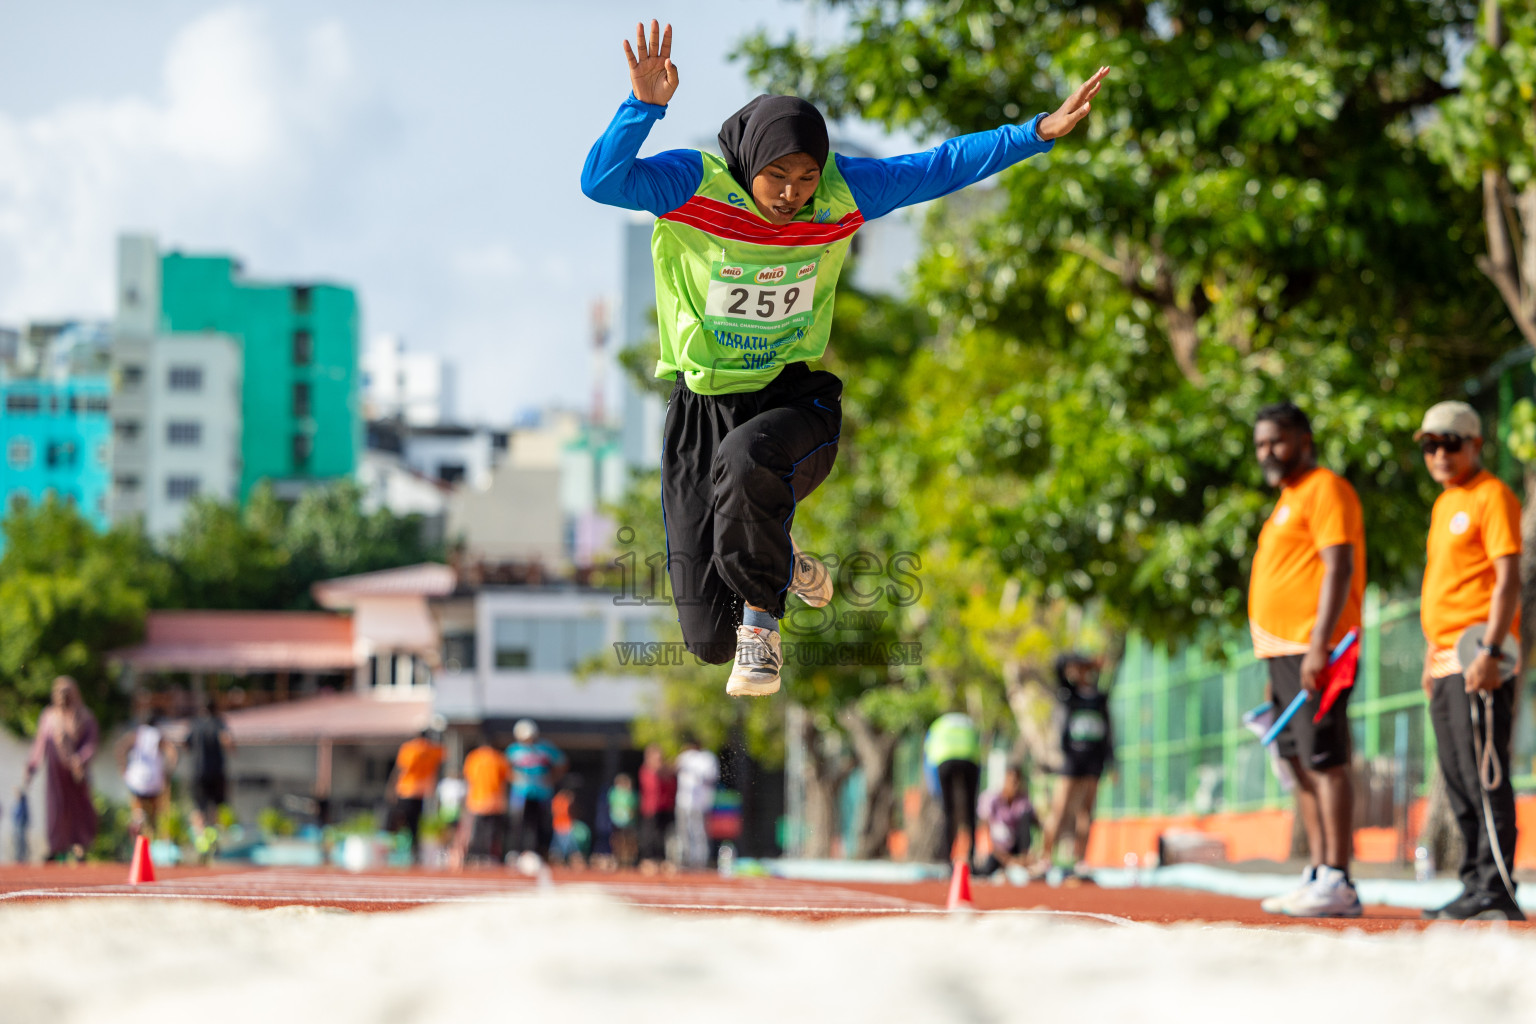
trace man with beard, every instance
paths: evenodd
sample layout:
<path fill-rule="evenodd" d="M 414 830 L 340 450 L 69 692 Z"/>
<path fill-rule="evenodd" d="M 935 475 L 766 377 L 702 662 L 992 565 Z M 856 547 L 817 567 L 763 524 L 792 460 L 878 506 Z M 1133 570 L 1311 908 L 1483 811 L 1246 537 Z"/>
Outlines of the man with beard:
<path fill-rule="evenodd" d="M 1298 406 L 1285 402 L 1264 407 L 1258 414 L 1252 436 L 1267 485 L 1280 488 L 1280 495 L 1259 536 L 1250 579 L 1249 616 L 1255 654 L 1268 664 L 1270 701 L 1280 712 L 1303 690 L 1312 695 L 1308 705 L 1292 717 L 1276 741 L 1278 753 L 1289 761 L 1296 777 L 1297 808 L 1308 840 L 1309 862 L 1298 889 L 1263 902 L 1265 911 L 1303 917 L 1357 917 L 1362 909 L 1349 874 L 1352 839 L 1351 739 L 1346 714 L 1349 688 L 1318 721 L 1313 717 L 1332 650 L 1351 629 L 1359 629 L 1365 582 L 1365 539 L 1361 506 L 1353 486 L 1333 472 L 1318 466 L 1310 423 Z"/>

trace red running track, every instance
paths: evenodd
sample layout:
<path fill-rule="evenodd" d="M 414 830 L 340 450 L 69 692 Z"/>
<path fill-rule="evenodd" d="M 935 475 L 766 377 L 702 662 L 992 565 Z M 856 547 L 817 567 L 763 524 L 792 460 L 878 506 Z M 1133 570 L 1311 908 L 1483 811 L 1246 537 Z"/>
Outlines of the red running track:
<path fill-rule="evenodd" d="M 502 901 L 532 895 L 548 888 L 598 892 L 638 907 L 673 913 L 746 913 L 813 921 L 942 913 L 947 897 L 947 886 L 939 881 L 907 884 L 827 883 L 767 878 L 723 878 L 710 874 L 665 876 L 557 870 L 543 884 L 510 871 L 487 869 L 462 872 L 380 871 L 356 874 L 326 869 L 161 868 L 156 884 L 126 886 L 126 866 L 93 864 L 81 866 L 0 867 L 0 906 L 92 898 L 137 898 L 214 901 L 243 907 L 318 906 L 365 912 L 400 911 L 429 905 Z M 977 884 L 972 891 L 977 911 L 1040 914 L 1112 925 L 1205 922 L 1268 926 L 1306 926 L 1374 932 L 1425 928 L 1416 911 L 1372 906 L 1357 920 L 1296 920 L 1264 914 L 1254 901 L 1199 892 L 1168 889 L 1101 889 L 1090 884 L 1060 889 L 1037 883 L 1022 887 Z"/>

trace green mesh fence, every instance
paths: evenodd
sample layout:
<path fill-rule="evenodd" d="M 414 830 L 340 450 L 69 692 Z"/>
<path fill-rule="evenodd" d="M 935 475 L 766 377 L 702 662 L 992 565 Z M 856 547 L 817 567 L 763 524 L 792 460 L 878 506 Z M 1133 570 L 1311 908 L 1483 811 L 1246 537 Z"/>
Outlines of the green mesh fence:
<path fill-rule="evenodd" d="M 1263 703 L 1267 671 L 1246 640 L 1229 645 L 1224 662 L 1213 662 L 1193 647 L 1173 654 L 1132 634 L 1115 680 L 1110 702 L 1116 745 L 1116 769 L 1100 786 L 1099 814 L 1110 817 L 1247 811 L 1288 804 L 1255 736 L 1240 723 L 1245 712 Z M 1373 586 L 1365 598 L 1360 670 L 1349 707 L 1358 774 L 1363 780 L 1361 823 L 1391 825 L 1396 812 L 1412 798 L 1423 794 L 1437 753 L 1420 682 L 1425 648 L 1416 600 L 1384 602 Z M 1532 773 L 1533 729 L 1522 699 L 1513 742 L 1516 789 L 1536 789 Z"/>

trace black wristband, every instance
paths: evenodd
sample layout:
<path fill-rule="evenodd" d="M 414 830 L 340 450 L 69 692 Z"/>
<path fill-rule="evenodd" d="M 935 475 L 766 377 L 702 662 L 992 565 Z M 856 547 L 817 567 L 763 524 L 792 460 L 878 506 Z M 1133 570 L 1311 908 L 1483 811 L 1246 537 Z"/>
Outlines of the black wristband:
<path fill-rule="evenodd" d="M 1479 647 L 1479 653 L 1485 654 L 1497 660 L 1501 660 L 1503 652 L 1501 648 L 1497 646 L 1489 644 L 1485 641 Z"/>

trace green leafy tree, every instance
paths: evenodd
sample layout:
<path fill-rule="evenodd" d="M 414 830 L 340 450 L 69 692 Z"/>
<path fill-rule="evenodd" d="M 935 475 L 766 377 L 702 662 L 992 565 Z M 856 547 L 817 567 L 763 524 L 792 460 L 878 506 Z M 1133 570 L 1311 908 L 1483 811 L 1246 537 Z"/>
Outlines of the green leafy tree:
<path fill-rule="evenodd" d="M 73 505 L 49 497 L 39 504 L 13 506 L 0 525 L 7 541 L 4 556 L 0 558 L 0 722 L 15 732 L 30 734 L 49 699 L 52 681 L 59 675 L 74 676 L 88 704 L 107 726 L 126 710 L 126 697 L 114 683 L 106 657 L 111 650 L 135 643 L 141 638 L 145 613 L 151 602 L 169 586 L 169 576 L 144 537 L 130 528 L 98 533 Z"/>
<path fill-rule="evenodd" d="M 1291 396 L 1312 414 L 1323 462 L 1354 481 L 1367 508 L 1372 578 L 1391 585 L 1421 565 L 1423 521 L 1431 495 L 1408 439 L 1424 407 L 1508 345 L 1488 311 L 1491 288 L 1474 270 L 1476 210 L 1416 145 L 1413 120 L 1446 94 L 1445 38 L 1468 24 L 1464 4 L 1423 0 L 1357 4 L 1274 2 L 1053 5 L 970 0 L 918 4 L 849 0 L 847 41 L 817 51 L 796 38 L 750 40 L 743 51 L 762 85 L 807 96 L 829 111 L 928 136 L 988 129 L 1048 109 L 1102 63 L 1114 66 L 1087 127 L 1001 179 L 997 190 L 972 189 L 940 204 L 915 281 L 914 299 L 940 330 L 908 360 L 899 443 L 881 455 L 897 472 L 918 534 L 994 555 L 1002 577 L 1028 580 L 1048 599 L 1097 604 L 1111 623 L 1133 624 L 1156 636 L 1187 637 L 1209 620 L 1239 620 L 1254 540 L 1269 502 L 1251 455 L 1251 417 L 1263 403 Z"/>

